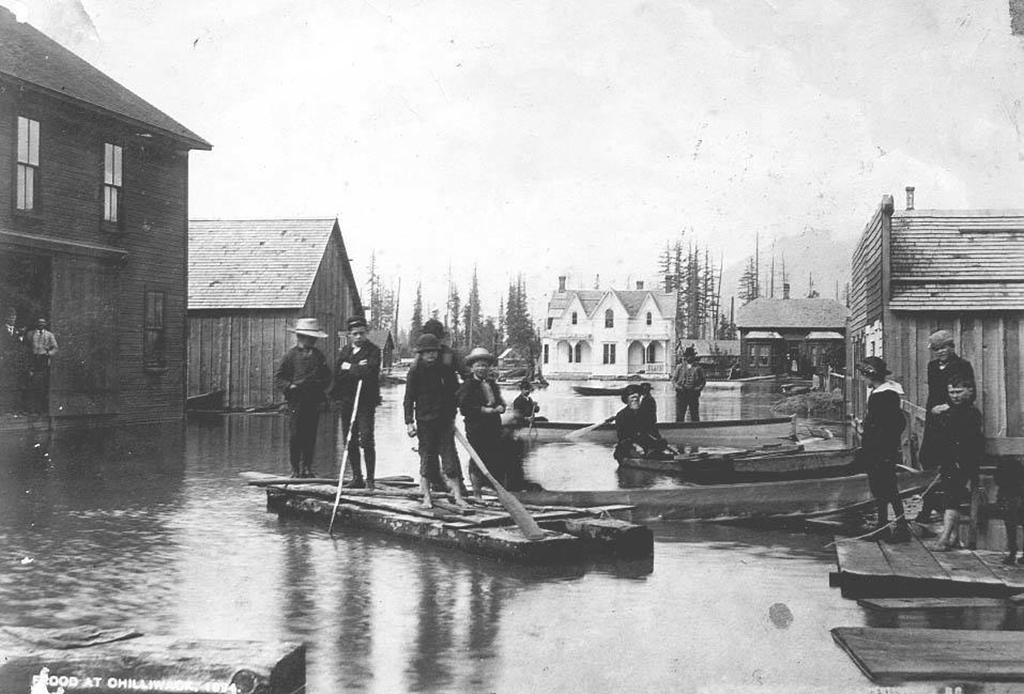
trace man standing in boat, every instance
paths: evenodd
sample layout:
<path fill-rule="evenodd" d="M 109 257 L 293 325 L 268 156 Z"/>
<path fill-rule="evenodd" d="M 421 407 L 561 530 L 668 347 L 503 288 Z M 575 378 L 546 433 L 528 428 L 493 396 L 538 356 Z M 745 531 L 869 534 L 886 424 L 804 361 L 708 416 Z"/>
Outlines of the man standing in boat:
<path fill-rule="evenodd" d="M 292 477 L 313 477 L 313 462 L 320 407 L 326 401 L 326 392 L 331 380 L 331 371 L 322 352 L 315 347 L 316 339 L 328 336 L 319 329 L 317 318 L 299 318 L 294 328 L 287 329 L 296 334 L 296 345 L 286 353 L 275 372 L 274 379 L 275 387 L 283 393 L 289 409 L 289 446 L 291 473 Z"/>
<path fill-rule="evenodd" d="M 493 358 L 488 350 L 479 347 L 472 350 L 464 362 L 472 371 L 471 377 L 463 383 L 458 392 L 459 408 L 464 417 L 467 438 L 493 476 L 501 483 L 506 481 L 506 469 L 501 457 L 502 453 L 500 445 L 502 434 L 501 415 L 507 410 L 500 390 L 490 374 Z M 470 479 L 475 497 L 480 498 L 483 477 L 474 460 L 470 462 Z"/>
<path fill-rule="evenodd" d="M 672 379 L 676 394 L 676 421 L 685 421 L 686 412 L 689 410 L 691 421 L 700 422 L 699 403 L 701 393 L 706 384 L 706 379 L 703 369 L 698 363 L 696 351 L 692 345 L 685 349 L 683 356 L 683 362 L 677 365 L 673 373 Z"/>
<path fill-rule="evenodd" d="M 331 398 L 339 404 L 343 435 L 347 441 L 348 457 L 352 464 L 352 479 L 344 485 L 351 488 L 363 488 L 374 489 L 376 455 L 374 430 L 375 426 L 375 411 L 380 402 L 380 384 L 381 350 L 368 339 L 367 322 L 363 317 L 352 317 L 346 323 L 349 341 L 339 352 L 335 367 Z M 360 447 L 363 451 L 366 473 L 364 479 L 360 458 Z M 355 398 L 359 389 L 358 404 Z"/>

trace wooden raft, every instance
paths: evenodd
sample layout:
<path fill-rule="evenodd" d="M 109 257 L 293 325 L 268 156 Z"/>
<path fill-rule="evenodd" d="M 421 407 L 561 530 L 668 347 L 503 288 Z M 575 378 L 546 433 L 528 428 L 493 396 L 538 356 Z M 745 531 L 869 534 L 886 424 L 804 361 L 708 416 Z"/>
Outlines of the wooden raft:
<path fill-rule="evenodd" d="M 840 586 L 845 597 L 924 597 L 957 596 L 1002 597 L 1024 592 L 1024 567 L 1001 565 L 1002 554 L 994 551 L 976 550 L 955 550 L 947 552 L 934 552 L 915 536 L 910 542 L 895 544 L 873 541 L 836 538 L 837 571 L 832 576 L 832 585 Z"/>
<path fill-rule="evenodd" d="M 630 507 L 620 505 L 586 509 L 565 507 L 527 507 L 546 534 L 541 540 L 531 541 L 525 537 L 499 502 L 491 497 L 474 503 L 470 509 L 456 508 L 445 494 L 435 494 L 435 509 L 422 509 L 420 495 L 410 489 L 379 484 L 376 491 L 343 489 L 335 520 L 335 528 L 346 526 L 367 529 L 524 564 L 553 564 L 578 561 L 597 555 L 631 558 L 650 557 L 653 553 L 653 534 L 649 528 L 613 517 L 617 514 L 628 513 Z M 247 472 L 240 475 L 252 485 L 266 488 L 268 510 L 283 516 L 295 516 L 329 525 L 337 491 L 336 483 L 323 484 L 308 480 L 300 482 L 285 480 L 258 472 Z"/>
<path fill-rule="evenodd" d="M 897 683 L 911 680 L 986 681 L 1024 682 L 1024 631 L 990 631 L 907 628 L 892 629 L 857 627 L 839 627 L 830 630 L 834 639 L 869 678 L 879 683 Z"/>

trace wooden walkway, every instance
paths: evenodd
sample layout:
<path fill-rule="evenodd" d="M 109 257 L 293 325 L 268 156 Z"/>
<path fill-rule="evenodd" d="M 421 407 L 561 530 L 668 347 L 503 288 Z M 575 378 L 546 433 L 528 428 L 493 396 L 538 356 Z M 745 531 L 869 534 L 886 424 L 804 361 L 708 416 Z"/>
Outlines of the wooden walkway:
<path fill-rule="evenodd" d="M 915 536 L 910 542 L 895 544 L 873 541 L 836 538 L 837 570 L 832 576 L 832 584 L 841 587 L 844 596 L 858 597 L 972 596 L 999 597 L 1024 592 L 1024 566 L 1002 566 L 1000 552 L 980 550 L 955 550 L 947 552 L 933 552 Z"/>

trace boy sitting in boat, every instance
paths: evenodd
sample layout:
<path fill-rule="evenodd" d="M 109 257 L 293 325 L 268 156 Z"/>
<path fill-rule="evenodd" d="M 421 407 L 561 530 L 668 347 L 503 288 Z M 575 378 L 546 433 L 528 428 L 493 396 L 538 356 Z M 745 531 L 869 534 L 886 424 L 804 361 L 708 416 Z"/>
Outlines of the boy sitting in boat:
<path fill-rule="evenodd" d="M 540 411 L 540 406 L 532 399 L 531 395 L 533 388 L 530 380 L 525 378 L 519 382 L 520 395 L 515 398 L 513 402 L 512 408 L 514 416 L 514 424 L 517 426 L 524 426 L 530 424 L 534 421 L 546 421 L 546 418 L 537 416 L 536 413 Z"/>
<path fill-rule="evenodd" d="M 627 386 L 620 399 L 627 405 L 615 415 L 615 424 L 618 441 L 614 453 L 615 460 L 633 457 L 658 458 L 672 458 L 676 452 L 660 434 L 657 428 L 655 408 L 641 406 L 645 397 L 645 388 L 639 384 L 632 384 Z M 653 401 L 647 391 L 646 397 Z"/>

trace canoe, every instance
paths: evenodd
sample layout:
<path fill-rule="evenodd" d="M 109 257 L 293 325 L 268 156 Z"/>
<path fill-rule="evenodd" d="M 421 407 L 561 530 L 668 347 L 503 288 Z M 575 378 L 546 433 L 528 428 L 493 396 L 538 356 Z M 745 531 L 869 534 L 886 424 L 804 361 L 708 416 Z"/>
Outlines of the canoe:
<path fill-rule="evenodd" d="M 620 396 L 625 392 L 625 387 L 607 387 L 587 386 L 575 385 L 571 387 L 577 394 L 585 396 Z"/>
<path fill-rule="evenodd" d="M 205 393 L 199 394 L 187 397 L 186 404 L 186 409 L 201 410 L 218 410 L 223 409 L 224 404 L 225 390 L 221 389 Z"/>
<path fill-rule="evenodd" d="M 870 507 L 873 503 L 866 475 L 856 474 L 842 477 L 718 485 L 584 491 L 527 491 L 515 493 L 522 503 L 544 505 L 566 505 L 574 507 L 589 507 L 621 504 L 635 506 L 634 519 L 662 519 L 669 520 L 815 516 Z M 899 473 L 901 497 L 920 492 L 935 478 L 935 472 L 915 471 Z"/>
<path fill-rule="evenodd" d="M 733 453 L 679 455 L 669 459 L 625 458 L 619 461 L 620 466 L 677 475 L 684 480 L 700 483 L 729 483 L 805 479 L 820 477 L 835 477 L 851 474 L 854 455 L 854 449 L 806 450 L 800 445 L 774 446 Z"/>
<path fill-rule="evenodd" d="M 709 420 L 697 422 L 664 422 L 657 425 L 662 436 L 673 445 L 740 447 L 754 447 L 793 438 L 796 432 L 795 416 L 769 418 L 729 420 Z M 565 441 L 566 434 L 587 427 L 589 423 L 538 421 L 531 426 L 512 430 L 516 436 L 530 442 L 541 443 Z M 617 440 L 614 424 L 605 423 L 576 440 L 607 444 L 615 444 Z"/>

